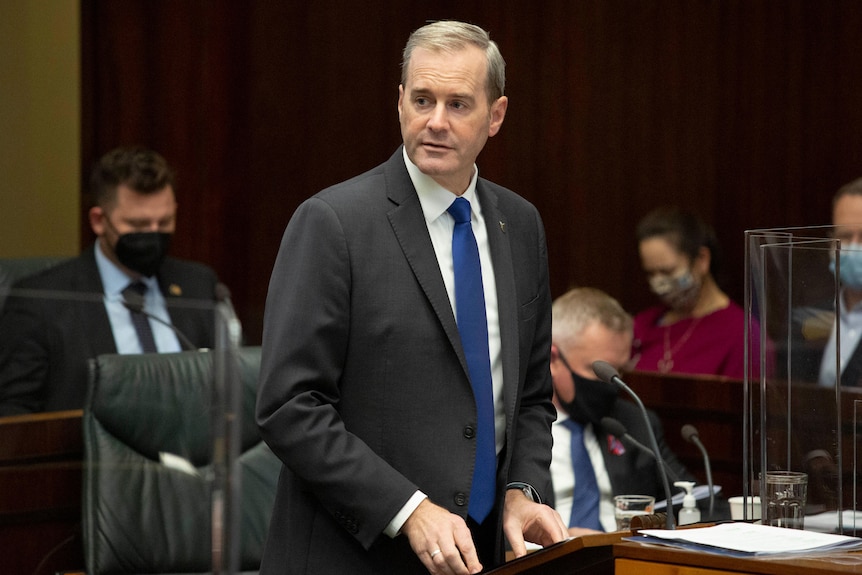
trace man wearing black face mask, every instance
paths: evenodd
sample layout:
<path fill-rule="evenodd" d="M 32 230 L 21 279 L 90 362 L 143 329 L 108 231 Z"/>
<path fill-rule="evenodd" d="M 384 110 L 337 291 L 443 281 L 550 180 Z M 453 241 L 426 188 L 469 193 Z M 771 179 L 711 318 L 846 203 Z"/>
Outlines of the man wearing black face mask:
<path fill-rule="evenodd" d="M 620 370 L 629 362 L 632 337 L 632 319 L 615 300 L 600 290 L 589 288 L 572 289 L 553 302 L 551 369 L 558 417 L 552 428 L 554 439 L 551 468 L 557 510 L 569 526 L 569 533 L 575 536 L 595 531 L 615 531 L 613 496 L 624 494 L 654 495 L 657 502 L 666 498 L 654 459 L 603 430 L 599 421 L 607 415 L 621 422 L 635 439 L 646 445 L 651 442 L 641 413 L 633 403 L 619 397 L 616 388 L 597 379 L 591 368 L 593 361 L 603 360 Z M 661 424 L 654 412 L 649 412 L 663 458 L 680 480 L 696 481 L 664 442 Z"/>
<path fill-rule="evenodd" d="M 213 270 L 203 264 L 166 257 L 175 226 L 176 210 L 172 171 L 160 154 L 141 148 L 119 148 L 103 156 L 94 168 L 90 182 L 94 203 L 89 212 L 89 221 L 98 241 L 75 258 L 16 283 L 0 318 L 0 415 L 81 408 L 86 394 L 87 360 L 103 353 L 175 352 L 184 349 L 175 331 L 165 324 L 173 325 L 196 348 L 213 347 L 215 336 L 213 307 L 199 304 L 214 301 L 217 278 Z M 125 308 L 123 300 L 133 301 L 157 321 Z"/>

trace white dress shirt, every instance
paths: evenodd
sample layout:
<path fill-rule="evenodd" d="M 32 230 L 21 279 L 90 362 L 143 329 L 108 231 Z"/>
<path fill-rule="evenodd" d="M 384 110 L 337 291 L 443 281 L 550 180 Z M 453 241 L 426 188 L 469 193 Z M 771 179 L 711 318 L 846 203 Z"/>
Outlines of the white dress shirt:
<path fill-rule="evenodd" d="M 840 308 L 838 326 L 840 330 L 840 340 L 841 344 L 840 355 L 840 371 L 843 372 L 849 360 L 862 338 L 862 303 L 858 304 L 848 311 L 845 304 L 844 295 L 839 298 Z M 830 337 L 823 351 L 818 382 L 820 386 L 833 387 L 841 384 L 836 374 L 835 358 L 837 345 L 836 340 L 836 333 L 833 328 L 830 332 Z"/>

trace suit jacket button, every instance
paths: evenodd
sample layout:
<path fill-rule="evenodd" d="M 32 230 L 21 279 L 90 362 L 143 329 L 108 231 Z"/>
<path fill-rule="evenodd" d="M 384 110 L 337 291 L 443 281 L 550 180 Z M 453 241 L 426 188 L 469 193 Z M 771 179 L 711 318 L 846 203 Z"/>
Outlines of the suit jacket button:
<path fill-rule="evenodd" d="M 460 492 L 455 495 L 454 501 L 456 505 L 460 507 L 464 506 L 467 502 L 467 498 L 466 494 Z"/>
<path fill-rule="evenodd" d="M 473 439 L 475 436 L 475 430 L 473 426 L 467 425 L 464 429 L 463 433 L 465 438 L 469 439 Z"/>

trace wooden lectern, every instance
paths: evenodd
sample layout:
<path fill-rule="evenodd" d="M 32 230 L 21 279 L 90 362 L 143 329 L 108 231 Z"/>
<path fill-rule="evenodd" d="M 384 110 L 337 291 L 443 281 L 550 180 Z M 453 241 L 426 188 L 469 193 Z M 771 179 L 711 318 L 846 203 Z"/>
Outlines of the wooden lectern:
<path fill-rule="evenodd" d="M 601 533 L 577 537 L 528 554 L 527 556 L 509 561 L 504 565 L 487 572 L 488 575 L 544 575 L 550 573 L 564 573 L 568 575 L 613 575 L 614 571 L 613 545 L 631 533 L 627 531 L 609 533 Z"/>

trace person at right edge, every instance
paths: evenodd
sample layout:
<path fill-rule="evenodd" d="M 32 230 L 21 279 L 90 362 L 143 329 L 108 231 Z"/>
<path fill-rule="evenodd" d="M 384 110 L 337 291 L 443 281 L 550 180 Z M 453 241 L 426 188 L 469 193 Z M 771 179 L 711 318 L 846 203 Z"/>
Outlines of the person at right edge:
<path fill-rule="evenodd" d="M 647 214 L 638 224 L 636 232 L 641 263 L 652 291 L 662 302 L 635 315 L 632 359 L 635 370 L 725 376 L 742 380 L 745 374 L 745 311 L 719 287 L 716 279 L 720 266 L 720 250 L 714 230 L 694 214 L 672 207 L 661 207 Z M 750 373 L 760 373 L 760 327 L 754 320 L 751 327 Z"/>
<path fill-rule="evenodd" d="M 824 347 L 819 366 L 818 382 L 820 386 L 833 387 L 839 379 L 841 386 L 858 387 L 862 384 L 862 317 L 862 177 L 842 186 L 836 193 L 833 200 L 833 213 L 832 222 L 835 227 L 834 236 L 841 241 L 840 262 L 840 308 L 838 324 L 840 332 L 840 378 L 836 373 L 835 355 L 837 347 L 835 329 L 828 329 L 829 336 Z M 834 259 L 830 265 L 834 274 Z"/>
<path fill-rule="evenodd" d="M 411 34 L 404 51 L 397 109 L 404 143 L 386 162 L 364 174 L 315 194 L 297 209 L 286 228 L 270 282 L 265 313 L 257 419 L 263 438 L 283 463 L 261 574 L 473 574 L 503 563 L 506 538 L 516 557 L 526 554 L 525 540 L 545 546 L 566 539 L 566 526 L 550 504 L 553 494 L 549 470 L 554 412 L 549 362 L 551 343 L 551 305 L 544 229 L 536 208 L 511 191 L 479 177 L 475 162 L 487 139 L 499 132 L 506 110 L 503 58 L 483 28 L 446 20 L 425 25 Z"/>

